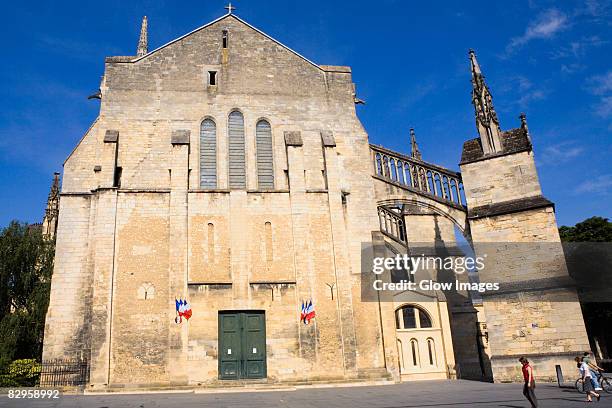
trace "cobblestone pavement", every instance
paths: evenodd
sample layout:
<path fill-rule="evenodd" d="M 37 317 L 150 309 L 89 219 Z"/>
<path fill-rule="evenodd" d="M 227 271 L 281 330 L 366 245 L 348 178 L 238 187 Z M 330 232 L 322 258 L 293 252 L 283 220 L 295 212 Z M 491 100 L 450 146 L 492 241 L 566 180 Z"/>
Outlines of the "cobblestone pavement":
<path fill-rule="evenodd" d="M 238 392 L 219 392 L 221 391 L 125 394 L 83 395 L 66 395 L 55 400 L 9 399 L 6 394 L 0 396 L 0 407 L 30 407 L 34 408 L 59 407 L 112 408 L 134 407 L 139 408 L 174 407 L 181 408 L 204 407 L 236 408 L 240 407 L 253 408 L 384 408 L 435 407 L 499 407 L 510 408 L 529 407 L 529 403 L 522 397 L 522 384 L 493 384 L 458 380 L 460 381 L 433 381 L 371 386 L 340 386 L 325 388 L 308 388 Z M 552 384 L 538 384 L 536 391 L 541 407 L 552 407 L 556 408 L 585 406 L 585 396 L 571 389 L 561 389 Z M 594 407 L 612 407 L 612 394 L 602 394 L 601 402 L 588 405 Z"/>

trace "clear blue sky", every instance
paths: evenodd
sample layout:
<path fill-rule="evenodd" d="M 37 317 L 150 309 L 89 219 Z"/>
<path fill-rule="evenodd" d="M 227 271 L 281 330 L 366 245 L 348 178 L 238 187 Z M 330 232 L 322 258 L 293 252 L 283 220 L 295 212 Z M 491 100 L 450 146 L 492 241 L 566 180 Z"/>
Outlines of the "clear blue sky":
<path fill-rule="evenodd" d="M 493 95 L 503 130 L 519 126 L 518 113 L 526 111 L 544 194 L 556 203 L 559 224 L 571 225 L 595 214 L 612 218 L 612 65 L 612 4 L 608 1 L 554 2 L 550 1 L 484 2 L 346 1 L 312 0 L 299 2 L 242 0 L 234 2 L 239 16 L 318 64 L 351 65 L 359 97 L 368 103 L 357 110 L 372 142 L 401 151 L 408 152 L 408 128 L 414 125 L 424 159 L 457 170 L 463 141 L 476 135 L 470 96 L 469 47 L 475 49 Z M 142 14 L 149 16 L 149 45 L 153 49 L 224 14 L 224 1 L 79 1 L 51 2 L 8 2 L 3 5 L 3 23 L 0 27 L 3 49 L 0 79 L 0 227 L 12 219 L 40 222 L 53 172 L 61 170 L 62 162 L 97 115 L 99 103 L 85 98 L 98 89 L 105 55 L 134 55 Z"/>

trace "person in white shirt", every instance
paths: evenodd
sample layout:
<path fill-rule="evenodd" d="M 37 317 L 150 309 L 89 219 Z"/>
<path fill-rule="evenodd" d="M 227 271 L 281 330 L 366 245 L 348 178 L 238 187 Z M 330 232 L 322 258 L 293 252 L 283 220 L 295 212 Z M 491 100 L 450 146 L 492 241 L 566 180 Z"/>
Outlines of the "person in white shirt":
<path fill-rule="evenodd" d="M 595 396 L 598 402 L 600 399 L 600 395 L 594 391 L 593 385 L 591 381 L 592 374 L 589 366 L 586 362 L 582 361 L 582 358 L 578 356 L 575 359 L 578 368 L 580 372 L 581 377 L 583 381 L 583 389 L 587 396 L 587 402 L 592 402 L 592 396 Z"/>

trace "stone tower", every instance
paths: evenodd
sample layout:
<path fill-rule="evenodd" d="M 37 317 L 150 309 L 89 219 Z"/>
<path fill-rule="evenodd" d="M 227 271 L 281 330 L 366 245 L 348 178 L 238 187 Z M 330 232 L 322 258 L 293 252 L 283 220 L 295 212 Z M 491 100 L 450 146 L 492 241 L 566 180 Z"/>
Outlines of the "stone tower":
<path fill-rule="evenodd" d="M 54 177 L 49 194 L 42 225 L 42 233 L 44 238 L 49 240 L 54 239 L 57 228 L 59 211 L 59 206 L 60 180 L 59 182 L 60 173 L 54 172 Z"/>
<path fill-rule="evenodd" d="M 553 203 L 544 197 L 540 187 L 525 115 L 521 113 L 521 127 L 501 132 L 490 94 L 474 52 L 470 50 L 469 55 L 471 66 L 473 90 L 472 94 L 479 137 L 464 142 L 460 165 L 468 207 L 468 216 L 471 234 L 477 256 L 487 256 L 486 267 L 479 273 L 481 282 L 500 282 L 500 290 L 483 298 L 490 337 L 492 369 L 495 381 L 515 380 L 520 377 L 518 358 L 524 355 L 535 364 L 536 376 L 555 378 L 555 365 L 560 364 L 567 373 L 575 369 L 572 358 L 589 347 L 581 310 L 576 292 L 570 282 L 558 232 Z"/>

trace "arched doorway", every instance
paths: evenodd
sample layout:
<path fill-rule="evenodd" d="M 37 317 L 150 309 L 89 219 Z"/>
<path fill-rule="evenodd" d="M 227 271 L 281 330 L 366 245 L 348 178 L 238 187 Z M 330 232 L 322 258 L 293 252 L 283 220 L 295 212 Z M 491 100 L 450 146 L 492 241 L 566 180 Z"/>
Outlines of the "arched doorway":
<path fill-rule="evenodd" d="M 401 379 L 406 380 L 429 379 L 448 379 L 447 368 L 447 358 L 445 354 L 443 326 L 447 326 L 448 323 L 440 318 L 441 314 L 437 310 L 440 305 L 436 301 L 425 304 L 404 304 L 395 309 L 396 333 Z"/>

